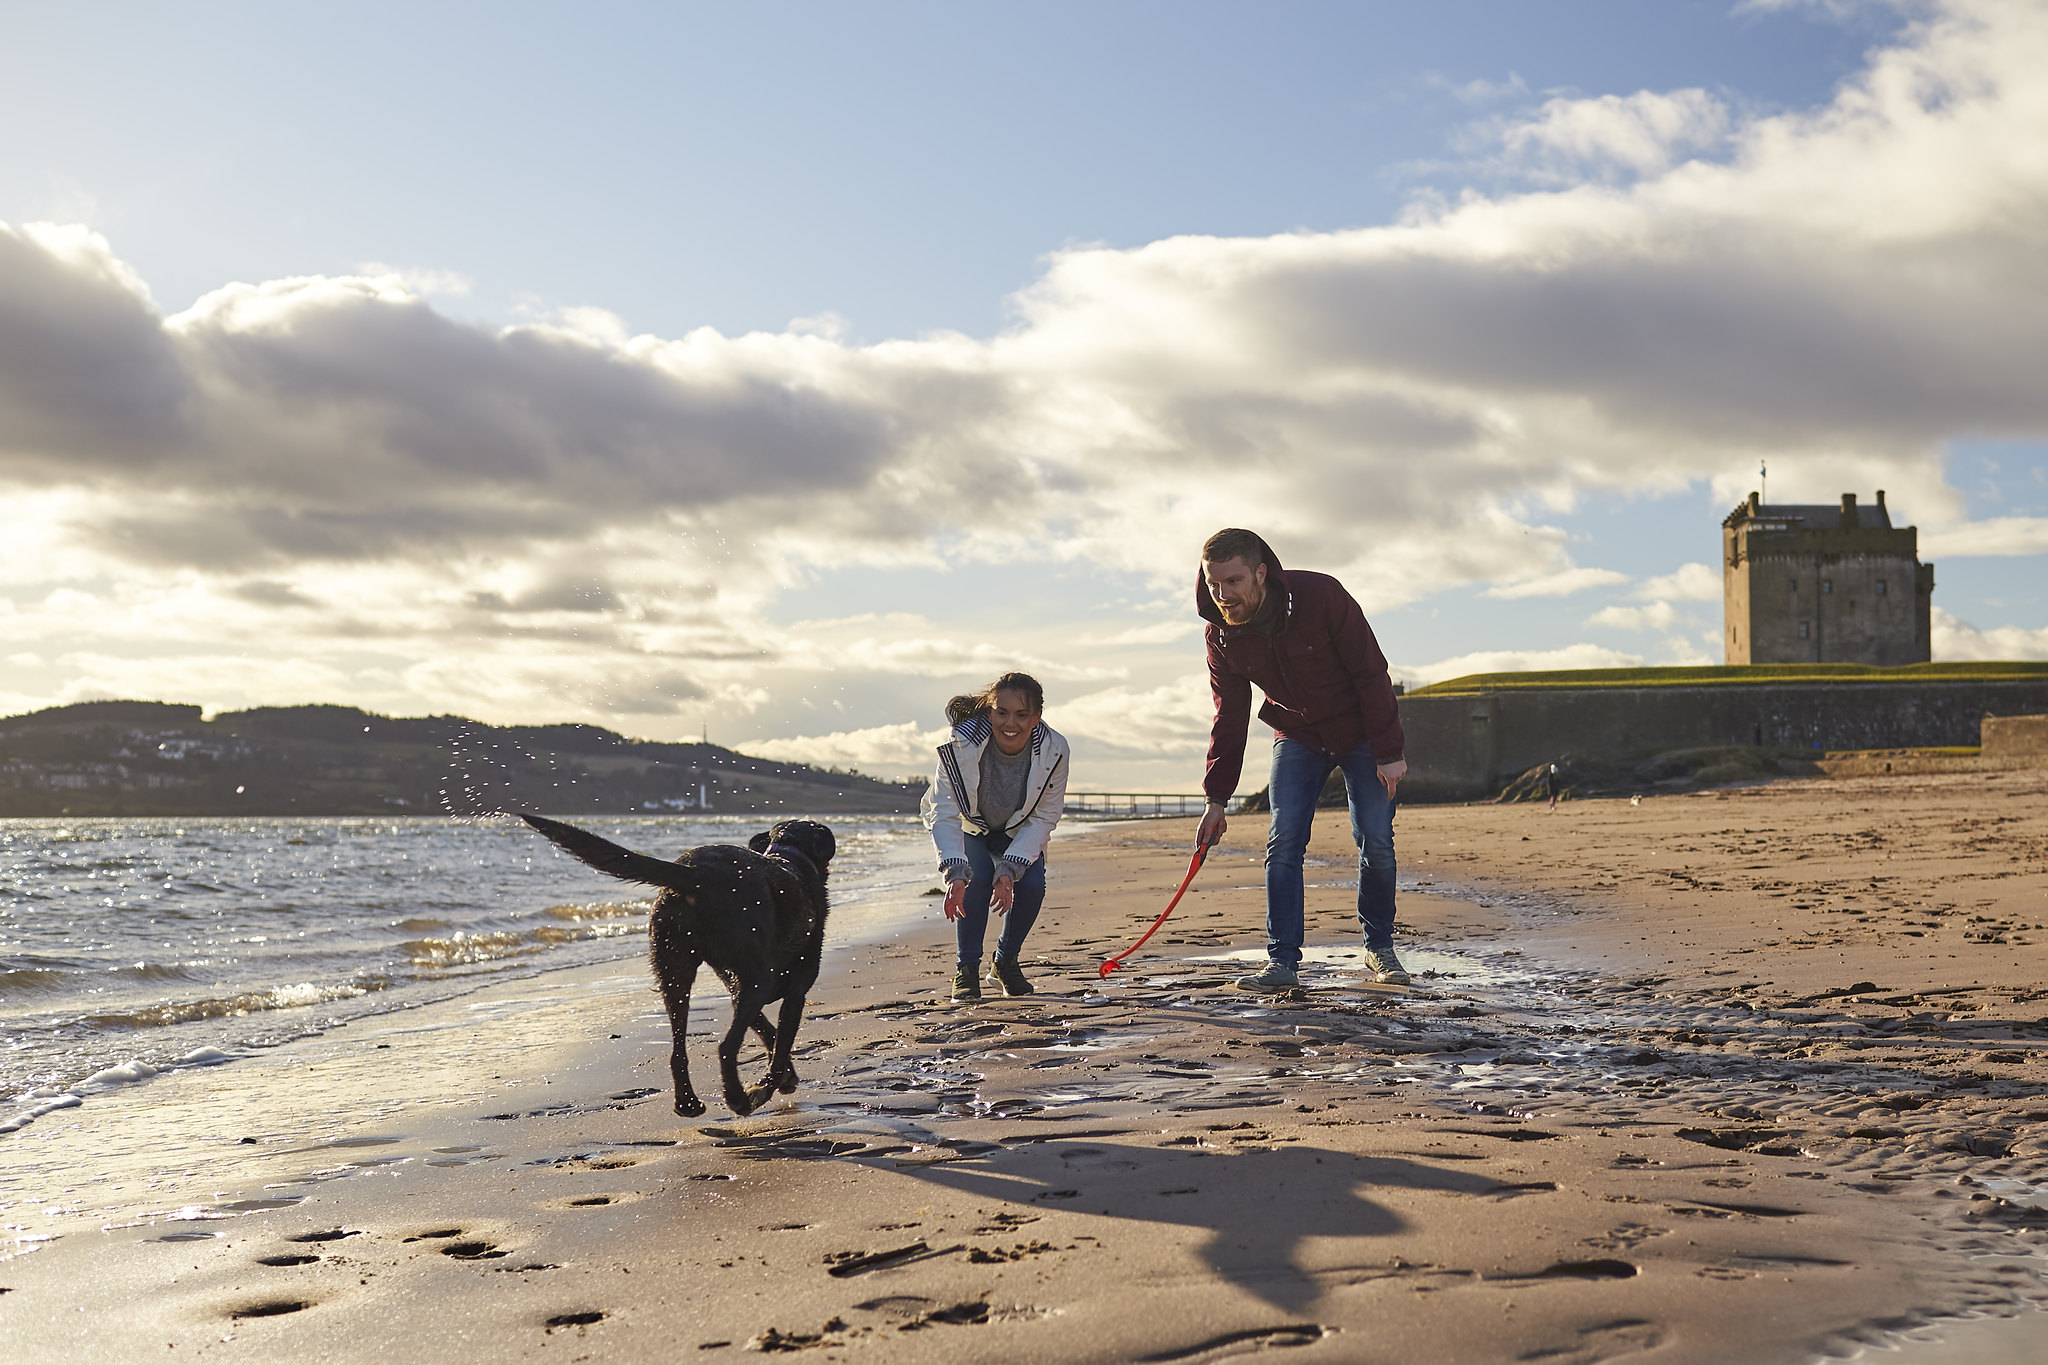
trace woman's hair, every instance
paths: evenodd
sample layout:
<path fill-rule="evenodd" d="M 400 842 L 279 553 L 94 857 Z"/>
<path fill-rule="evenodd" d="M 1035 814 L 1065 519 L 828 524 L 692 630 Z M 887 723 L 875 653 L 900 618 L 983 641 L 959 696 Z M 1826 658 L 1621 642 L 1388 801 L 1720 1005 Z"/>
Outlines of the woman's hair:
<path fill-rule="evenodd" d="M 1043 689 L 1037 680 L 1021 672 L 1011 672 L 1003 675 L 979 692 L 954 696 L 946 705 L 945 712 L 949 722 L 956 725 L 992 710 L 998 691 L 1011 691 L 1023 694 L 1035 714 L 1044 710 Z"/>

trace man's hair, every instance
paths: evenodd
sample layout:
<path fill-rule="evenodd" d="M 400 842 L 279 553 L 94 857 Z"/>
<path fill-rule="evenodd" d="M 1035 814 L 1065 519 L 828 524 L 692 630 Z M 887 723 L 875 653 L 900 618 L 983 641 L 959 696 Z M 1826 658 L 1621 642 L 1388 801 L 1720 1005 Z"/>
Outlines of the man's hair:
<path fill-rule="evenodd" d="M 1212 535 L 1202 546 L 1202 559 L 1205 564 L 1219 563 L 1235 558 L 1242 559 L 1248 570 L 1254 570 L 1267 563 L 1264 541 L 1252 531 L 1236 528 L 1227 528 Z"/>
<path fill-rule="evenodd" d="M 1043 689 L 1036 679 L 1020 672 L 1011 672 L 1003 675 L 987 687 L 976 693 L 959 695 L 950 699 L 945 709 L 948 721 L 957 725 L 993 709 L 998 691 L 1012 691 L 1022 694 L 1034 713 L 1042 713 L 1044 706 Z"/>

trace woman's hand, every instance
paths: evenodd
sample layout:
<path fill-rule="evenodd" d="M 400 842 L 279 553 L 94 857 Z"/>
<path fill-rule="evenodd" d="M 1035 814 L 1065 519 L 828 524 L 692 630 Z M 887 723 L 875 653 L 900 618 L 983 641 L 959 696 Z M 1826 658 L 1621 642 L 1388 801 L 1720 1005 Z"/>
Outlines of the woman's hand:
<path fill-rule="evenodd" d="M 1013 878 L 1006 873 L 996 879 L 991 895 L 991 907 L 997 915 L 1006 915 L 1014 901 L 1014 887 Z"/>
<path fill-rule="evenodd" d="M 955 880 L 948 883 L 942 909 L 945 917 L 948 921 L 958 921 L 964 918 L 964 896 L 968 883 L 964 880 Z"/>

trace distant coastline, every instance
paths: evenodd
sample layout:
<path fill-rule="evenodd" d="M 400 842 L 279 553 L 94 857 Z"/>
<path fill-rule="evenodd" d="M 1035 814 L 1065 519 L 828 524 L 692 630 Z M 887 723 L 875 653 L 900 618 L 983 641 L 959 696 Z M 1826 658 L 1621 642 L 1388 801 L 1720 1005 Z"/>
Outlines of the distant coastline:
<path fill-rule="evenodd" d="M 337 705 L 258 708 L 206 717 L 198 705 L 149 701 L 94 701 L 0 719 L 0 817 L 375 815 L 412 816 L 473 815 L 514 809 L 556 814 L 775 813 L 911 813 L 924 787 L 850 772 L 754 758 L 714 744 L 636 740 L 592 724 L 497 726 L 457 716 L 395 718 Z"/>

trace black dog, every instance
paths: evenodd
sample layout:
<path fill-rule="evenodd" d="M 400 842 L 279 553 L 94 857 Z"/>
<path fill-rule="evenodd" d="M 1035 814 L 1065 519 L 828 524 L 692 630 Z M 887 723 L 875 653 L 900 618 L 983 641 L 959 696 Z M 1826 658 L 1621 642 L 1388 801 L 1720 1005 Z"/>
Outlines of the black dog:
<path fill-rule="evenodd" d="M 751 838 L 748 848 L 717 844 L 686 851 L 672 863 L 641 855 L 586 831 L 542 817 L 522 814 L 521 818 L 577 859 L 614 877 L 663 888 L 650 914 L 650 956 L 671 1024 L 675 1112 L 690 1118 L 706 1112 L 689 1078 L 685 1041 L 691 992 L 700 962 L 711 966 L 733 998 L 732 1021 L 718 1048 L 725 1099 L 734 1114 L 747 1115 L 777 1091 L 792 1092 L 799 1081 L 790 1056 L 808 993 L 819 972 L 827 907 L 827 865 L 837 849 L 831 829 L 809 820 L 786 820 Z M 762 1084 L 749 1091 L 740 1081 L 738 1050 L 750 1026 L 771 1054 L 770 1068 Z M 767 1022 L 765 1007 L 780 999 L 779 1027 Z"/>

